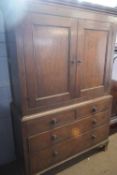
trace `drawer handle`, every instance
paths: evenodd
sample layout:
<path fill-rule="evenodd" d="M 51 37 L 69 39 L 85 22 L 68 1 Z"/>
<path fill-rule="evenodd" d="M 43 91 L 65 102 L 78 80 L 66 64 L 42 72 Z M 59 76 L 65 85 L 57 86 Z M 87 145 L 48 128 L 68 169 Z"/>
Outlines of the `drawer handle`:
<path fill-rule="evenodd" d="M 53 153 L 53 157 L 57 157 L 58 155 L 58 151 L 54 151 Z"/>
<path fill-rule="evenodd" d="M 96 125 L 97 124 L 97 120 L 95 119 L 93 119 L 92 122 L 92 124 Z"/>
<path fill-rule="evenodd" d="M 96 139 L 96 135 L 92 135 L 91 137 L 93 141 L 94 140 Z"/>
<path fill-rule="evenodd" d="M 52 126 L 53 125 L 57 124 L 57 119 L 55 118 L 54 117 L 51 121 Z"/>
<path fill-rule="evenodd" d="M 51 136 L 51 139 L 54 141 L 58 139 L 56 138 L 58 138 L 56 134 L 55 134 Z"/>
<path fill-rule="evenodd" d="M 79 64 L 83 62 L 81 60 L 77 60 L 77 64 Z"/>
<path fill-rule="evenodd" d="M 92 112 L 97 112 L 97 108 L 98 107 L 94 106 L 93 105 Z"/>

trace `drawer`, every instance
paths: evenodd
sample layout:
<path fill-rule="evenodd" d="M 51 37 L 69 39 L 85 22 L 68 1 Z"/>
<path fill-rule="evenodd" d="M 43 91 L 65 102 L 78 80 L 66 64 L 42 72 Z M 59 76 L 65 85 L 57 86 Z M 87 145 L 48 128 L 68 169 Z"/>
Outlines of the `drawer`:
<path fill-rule="evenodd" d="M 103 112 L 102 112 L 95 114 L 92 116 L 84 118 L 76 122 L 69 125 L 67 125 L 63 127 L 58 128 L 51 131 L 40 134 L 34 135 L 35 136 L 30 136 L 28 139 L 29 144 L 29 148 L 31 153 L 38 152 L 42 149 L 52 146 L 60 142 L 68 139 L 77 137 L 87 131 L 104 124 L 105 122 L 106 124 L 109 120 L 109 111 L 105 111 Z"/>
<path fill-rule="evenodd" d="M 78 107 L 80 108 L 77 108 L 77 116 L 78 118 L 88 116 L 86 115 L 91 115 L 92 113 L 92 115 L 99 112 L 110 109 L 111 108 L 112 98 L 104 99 L 104 98 L 100 100 L 91 100 L 93 101 L 87 104 L 83 103 L 85 104 Z"/>
<path fill-rule="evenodd" d="M 50 148 L 46 149 L 43 150 L 38 153 L 32 154 L 30 154 L 31 172 L 33 173 L 37 173 L 37 172 L 45 169 L 49 167 L 70 157 L 100 142 L 108 138 L 109 126 L 107 125 L 103 125 L 102 127 L 98 127 L 98 128 L 92 131 L 86 133 L 86 134 L 78 136 L 78 137 L 61 143 L 57 144 L 54 146 Z"/>
<path fill-rule="evenodd" d="M 31 135 L 47 131 L 63 125 L 68 124 L 75 121 L 76 117 L 76 115 L 75 110 L 70 111 L 64 112 L 57 114 L 51 115 L 38 118 L 33 120 L 29 120 L 27 123 L 27 127 L 26 125 L 28 131 L 28 135 Z"/>

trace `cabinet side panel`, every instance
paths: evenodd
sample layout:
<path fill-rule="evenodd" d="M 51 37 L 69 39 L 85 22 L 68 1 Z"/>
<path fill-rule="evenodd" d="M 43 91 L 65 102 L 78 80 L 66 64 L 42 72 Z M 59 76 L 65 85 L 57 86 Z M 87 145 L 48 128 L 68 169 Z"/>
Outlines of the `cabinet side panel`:
<path fill-rule="evenodd" d="M 20 87 L 20 82 L 18 72 L 17 54 L 16 48 L 15 35 L 13 31 L 10 31 L 6 30 L 6 37 L 7 47 L 8 57 L 8 61 L 10 76 L 11 88 L 13 100 L 13 102 L 19 112 L 21 112 L 21 101 L 20 96 L 21 98 Z"/>

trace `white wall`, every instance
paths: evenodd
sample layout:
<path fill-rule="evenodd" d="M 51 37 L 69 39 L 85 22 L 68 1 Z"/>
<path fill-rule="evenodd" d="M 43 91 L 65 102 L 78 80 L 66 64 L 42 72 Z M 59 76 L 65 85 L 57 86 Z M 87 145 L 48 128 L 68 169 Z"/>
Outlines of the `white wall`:
<path fill-rule="evenodd" d="M 10 111 L 10 107 L 11 97 L 10 86 L 8 68 L 7 55 L 5 39 L 4 21 L 3 20 L 2 12 L 0 10 L 0 165 L 6 164 L 14 160 L 15 160 L 15 155 L 14 146 L 13 135 L 11 118 Z"/>

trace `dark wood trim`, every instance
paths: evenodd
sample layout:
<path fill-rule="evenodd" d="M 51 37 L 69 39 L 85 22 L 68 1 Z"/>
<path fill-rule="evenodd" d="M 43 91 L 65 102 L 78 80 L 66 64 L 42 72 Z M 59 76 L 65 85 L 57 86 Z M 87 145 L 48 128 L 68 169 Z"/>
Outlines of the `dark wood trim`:
<path fill-rule="evenodd" d="M 38 1 L 52 2 L 53 4 L 53 2 L 58 4 L 69 5 L 75 7 L 73 6 L 77 7 L 76 6 L 80 8 L 91 10 L 101 12 L 105 12 L 110 14 L 114 14 L 117 15 L 117 8 L 115 7 L 116 8 L 101 6 L 102 5 L 98 5 L 86 2 L 78 2 L 78 0 L 68 0 L 70 1 L 62 0 L 40 0 Z"/>
<path fill-rule="evenodd" d="M 74 104 L 60 107 L 60 108 L 53 109 L 46 111 L 41 112 L 39 113 L 40 112 L 30 115 L 22 116 L 24 117 L 20 120 L 23 122 L 34 119 L 48 115 L 50 115 L 58 113 L 67 111 L 73 109 L 75 109 L 83 105 L 86 105 L 92 102 L 94 103 L 99 101 L 101 100 L 105 100 L 103 99 L 111 101 L 112 100 L 112 96 L 110 95 L 106 95 L 108 96 L 103 96 L 98 98 L 92 99 L 94 100 L 90 100 L 83 102 Z"/>
<path fill-rule="evenodd" d="M 115 116 L 111 118 L 110 124 L 111 126 L 117 124 L 117 116 Z"/>

